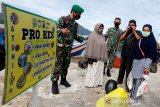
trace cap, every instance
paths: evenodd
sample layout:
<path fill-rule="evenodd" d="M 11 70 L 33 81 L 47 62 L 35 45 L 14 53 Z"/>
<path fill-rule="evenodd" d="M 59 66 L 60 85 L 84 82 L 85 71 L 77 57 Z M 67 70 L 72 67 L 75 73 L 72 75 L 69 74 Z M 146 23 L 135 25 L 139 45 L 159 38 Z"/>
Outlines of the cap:
<path fill-rule="evenodd" d="M 85 10 L 78 5 L 73 5 L 72 7 L 72 11 L 73 10 L 79 13 L 83 13 L 84 11 Z"/>

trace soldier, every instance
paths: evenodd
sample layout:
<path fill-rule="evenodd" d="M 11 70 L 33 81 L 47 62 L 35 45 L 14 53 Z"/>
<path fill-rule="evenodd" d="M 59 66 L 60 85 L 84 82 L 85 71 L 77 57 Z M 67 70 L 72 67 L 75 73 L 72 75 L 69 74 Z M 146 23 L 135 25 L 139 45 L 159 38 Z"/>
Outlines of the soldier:
<path fill-rule="evenodd" d="M 106 41 L 108 46 L 107 50 L 108 54 L 108 61 L 104 63 L 104 72 L 103 72 L 105 76 L 105 69 L 107 66 L 107 76 L 110 77 L 111 77 L 110 70 L 111 68 L 112 70 L 112 65 L 116 57 L 116 53 L 118 45 L 118 41 L 120 37 L 121 36 L 123 31 L 119 28 L 119 26 L 121 23 L 121 19 L 117 17 L 116 19 L 115 17 L 114 24 L 115 26 L 108 29 L 108 30 L 105 36 L 107 41 Z"/>
<path fill-rule="evenodd" d="M 55 68 L 54 72 L 53 72 L 51 77 L 52 83 L 52 93 L 54 94 L 58 94 L 59 92 L 58 85 L 59 75 L 61 75 L 61 79 L 60 84 L 65 86 L 66 87 L 70 87 L 71 85 L 66 79 L 67 74 L 69 65 L 70 65 L 70 55 L 74 39 L 80 42 L 84 42 L 82 41 L 87 39 L 86 38 L 78 36 L 77 34 L 78 22 L 77 24 L 75 20 L 76 20 L 80 19 L 81 13 L 85 12 L 84 11 L 81 7 L 77 5 L 73 5 L 70 14 L 68 16 L 64 16 L 58 19 L 57 24 L 58 35 L 57 36 L 57 49 L 56 54 L 57 56 L 56 61 Z"/>

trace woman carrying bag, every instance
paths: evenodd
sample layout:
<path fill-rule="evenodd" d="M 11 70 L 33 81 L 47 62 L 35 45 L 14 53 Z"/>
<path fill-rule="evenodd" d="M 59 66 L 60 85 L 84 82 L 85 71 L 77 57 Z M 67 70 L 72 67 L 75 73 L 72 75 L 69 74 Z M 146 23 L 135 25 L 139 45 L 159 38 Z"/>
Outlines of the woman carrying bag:
<path fill-rule="evenodd" d="M 143 36 L 142 39 L 139 40 L 134 46 L 134 56 L 132 72 L 133 84 L 133 86 L 131 92 L 131 98 L 133 99 L 133 103 L 139 103 L 140 101 L 141 96 L 138 96 L 137 98 L 137 92 L 138 88 L 144 80 L 143 76 L 144 74 L 148 74 L 151 66 L 151 63 L 156 61 L 156 41 L 152 31 L 152 26 L 148 24 L 147 24 L 143 26 L 142 32 Z"/>

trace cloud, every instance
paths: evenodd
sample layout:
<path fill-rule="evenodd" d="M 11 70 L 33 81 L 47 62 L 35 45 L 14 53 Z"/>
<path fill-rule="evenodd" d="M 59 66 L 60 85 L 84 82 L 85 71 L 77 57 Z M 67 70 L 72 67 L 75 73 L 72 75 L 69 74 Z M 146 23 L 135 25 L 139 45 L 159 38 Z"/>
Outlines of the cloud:
<path fill-rule="evenodd" d="M 142 26 L 147 23 L 150 23 L 153 27 L 153 31 L 156 36 L 160 33 L 160 22 L 158 21 L 160 18 L 160 8 L 159 10 L 160 5 L 160 1 L 156 0 L 141 0 L 137 1 L 133 0 L 100 0 L 102 1 L 94 0 L 47 0 L 43 1 L 39 0 L 3 0 L 1 1 L 21 9 L 26 10 L 33 13 L 55 20 L 64 15 L 68 15 L 70 12 L 71 8 L 73 4 L 77 4 L 81 6 L 85 9 L 85 11 L 82 15 L 81 19 L 77 21 L 83 26 L 91 30 L 93 30 L 96 23 L 103 23 L 105 26 L 105 32 L 109 27 L 113 26 L 113 21 L 115 17 L 120 17 L 122 20 L 121 29 L 125 30 L 128 23 L 130 19 L 135 19 L 137 22 L 137 29 L 141 30 Z"/>

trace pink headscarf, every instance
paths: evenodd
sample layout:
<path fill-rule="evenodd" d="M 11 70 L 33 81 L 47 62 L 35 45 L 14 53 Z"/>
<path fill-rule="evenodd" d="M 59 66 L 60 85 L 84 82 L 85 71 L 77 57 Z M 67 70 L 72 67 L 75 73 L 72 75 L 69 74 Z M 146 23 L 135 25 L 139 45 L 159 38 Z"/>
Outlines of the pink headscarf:
<path fill-rule="evenodd" d="M 95 59 L 102 61 L 107 61 L 108 56 L 107 55 L 107 43 L 106 45 L 104 36 L 98 33 L 98 30 L 101 25 L 104 25 L 100 23 L 98 23 L 97 25 L 96 23 L 94 30 L 89 36 L 86 49 L 85 56 L 86 58 L 90 58 Z"/>

